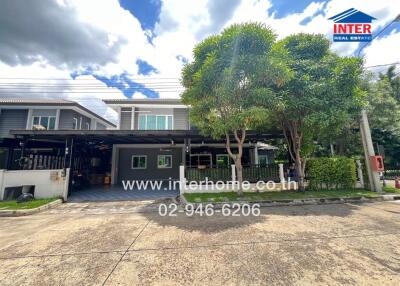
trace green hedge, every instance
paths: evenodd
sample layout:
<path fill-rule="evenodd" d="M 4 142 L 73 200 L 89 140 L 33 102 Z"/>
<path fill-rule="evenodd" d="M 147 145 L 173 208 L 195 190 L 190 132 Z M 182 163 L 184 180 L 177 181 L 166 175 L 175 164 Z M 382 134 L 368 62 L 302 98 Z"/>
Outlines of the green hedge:
<path fill-rule="evenodd" d="M 309 187 L 312 189 L 330 189 L 334 188 L 339 189 L 354 188 L 356 181 L 356 165 L 353 158 L 340 157 L 323 158 L 315 158 L 308 161 L 307 174 L 309 181 Z"/>

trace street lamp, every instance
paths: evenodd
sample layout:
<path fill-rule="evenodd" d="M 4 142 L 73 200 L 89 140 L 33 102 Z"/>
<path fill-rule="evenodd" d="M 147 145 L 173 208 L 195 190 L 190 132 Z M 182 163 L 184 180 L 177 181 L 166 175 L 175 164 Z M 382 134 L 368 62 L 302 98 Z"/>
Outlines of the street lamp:
<path fill-rule="evenodd" d="M 373 170 L 370 161 L 370 156 L 375 156 L 369 124 L 366 109 L 364 108 L 361 112 L 360 129 L 362 140 L 365 157 L 365 162 L 371 188 L 375 191 L 380 192 L 382 191 L 382 187 L 380 183 L 380 179 L 379 172 Z M 372 40 L 379 36 L 382 33 L 392 24 L 395 22 L 400 22 L 400 14 L 394 19 L 374 36 L 373 35 Z M 361 51 L 371 42 L 368 42 L 360 48 L 356 57 L 360 57 Z"/>

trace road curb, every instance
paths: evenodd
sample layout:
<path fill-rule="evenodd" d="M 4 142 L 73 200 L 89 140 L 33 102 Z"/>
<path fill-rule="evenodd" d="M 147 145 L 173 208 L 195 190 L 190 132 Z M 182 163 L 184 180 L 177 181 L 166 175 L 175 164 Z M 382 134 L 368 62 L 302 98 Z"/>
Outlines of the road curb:
<path fill-rule="evenodd" d="M 389 201 L 400 200 L 400 194 L 386 194 L 381 196 L 373 197 L 367 197 L 363 196 L 357 197 L 344 197 L 322 198 L 299 199 L 289 200 L 291 199 L 283 200 L 254 201 L 247 201 L 221 202 L 215 202 L 189 203 L 184 197 L 183 200 L 181 195 L 181 205 L 191 204 L 196 207 L 202 205 L 206 205 L 211 204 L 215 209 L 222 208 L 223 205 L 230 204 L 258 204 L 263 207 L 286 206 L 316 205 L 318 205 L 348 203 L 372 202 L 383 201 Z"/>
<path fill-rule="evenodd" d="M 58 199 L 56 200 L 51 202 L 45 205 L 35 208 L 31 209 L 13 210 L 1 210 L 0 213 L 0 217 L 10 217 L 25 216 L 41 212 L 41 211 L 49 209 L 54 207 L 58 205 L 63 203 L 63 201 L 62 199 Z"/>

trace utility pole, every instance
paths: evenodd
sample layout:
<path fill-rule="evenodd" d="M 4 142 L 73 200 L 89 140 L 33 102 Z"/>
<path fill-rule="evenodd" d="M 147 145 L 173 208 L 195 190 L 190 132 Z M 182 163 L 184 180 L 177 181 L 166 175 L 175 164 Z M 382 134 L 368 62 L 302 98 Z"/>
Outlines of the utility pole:
<path fill-rule="evenodd" d="M 382 192 L 382 186 L 380 183 L 380 176 L 378 171 L 373 170 L 370 160 L 371 156 L 375 156 L 371 134 L 368 120 L 367 116 L 367 112 L 364 108 L 361 112 L 360 129 L 363 146 L 365 158 L 365 162 L 369 180 L 371 190 L 378 192 Z"/>

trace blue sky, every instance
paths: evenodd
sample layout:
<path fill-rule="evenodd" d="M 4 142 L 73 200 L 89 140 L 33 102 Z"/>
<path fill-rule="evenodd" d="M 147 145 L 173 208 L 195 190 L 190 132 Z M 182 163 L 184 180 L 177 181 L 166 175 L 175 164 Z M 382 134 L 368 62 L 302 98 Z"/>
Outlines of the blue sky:
<path fill-rule="evenodd" d="M 321 9 L 316 9 L 311 13 L 299 21 L 299 24 L 304 26 L 310 23 L 316 16 L 321 15 L 324 17 L 329 17 L 333 15 L 326 15 L 326 7 L 334 1 L 309 0 L 299 1 L 271 0 L 265 7 L 265 16 L 274 15 L 274 19 L 282 19 L 289 18 L 295 14 L 302 14 L 310 5 L 319 4 Z M 162 11 L 162 7 L 163 3 L 159 0 L 140 1 L 138 0 L 131 1 L 127 0 L 119 0 L 121 7 L 129 11 L 140 23 L 142 29 L 148 31 L 147 35 L 149 43 L 153 44 L 153 38 L 157 36 L 156 25 L 159 24 Z M 104 82 L 109 86 L 119 87 L 127 97 L 133 97 L 134 91 L 138 91 L 146 96 L 151 97 L 156 97 L 160 95 L 157 91 L 146 89 L 146 87 L 133 80 L 129 80 L 125 73 L 117 76 L 113 76 L 109 78 L 101 76 L 95 77 Z M 145 60 L 140 58 L 135 61 L 138 67 L 138 74 L 147 76 L 150 75 L 157 75 L 158 71 L 156 67 L 153 66 Z M 387 36 L 398 28 L 396 25 L 391 25 L 385 32 L 381 34 L 381 38 Z M 175 57 L 183 63 L 188 61 L 187 57 L 180 54 Z M 130 86 L 121 88 L 119 84 L 122 81 Z M 351 3 L 353 1 L 348 1 L 349 5 L 347 7 L 352 8 Z M 357 47 L 354 47 L 354 52 L 357 53 Z M 227 2 L 228 5 L 234 2 Z M 363 46 L 360 43 L 359 47 Z"/>
<path fill-rule="evenodd" d="M 132 15 L 136 17 L 140 22 L 143 29 L 148 30 L 153 30 L 155 26 L 159 19 L 162 4 L 160 0 L 120 0 L 120 5 L 124 8 L 132 13 Z"/>
<path fill-rule="evenodd" d="M 325 1 L 316 0 L 312 1 L 308 0 L 304 1 L 295 1 L 279 0 L 276 0 L 272 1 L 272 7 L 269 11 L 276 13 L 277 17 L 284 17 L 291 14 L 296 13 L 301 13 L 307 6 L 313 2 L 327 2 Z"/>
<path fill-rule="evenodd" d="M 302 32 L 323 34 L 332 40 L 333 24 L 328 18 L 353 7 L 378 19 L 373 22 L 373 33 L 379 31 L 400 13 L 400 1 L 390 0 L 328 0 L 324 1 L 245 0 L 86 0 L 43 0 L 34 2 L 28 1 L 25 6 L 17 5 L 18 0 L 7 6 L 3 5 L 0 11 L 0 20 L 2 24 L 0 35 L 2 42 L 0 46 L 0 72 L 10 77 L 21 78 L 40 78 L 58 88 L 59 94 L 42 92 L 41 96 L 67 98 L 81 103 L 111 120 L 115 119 L 116 114 L 101 101 L 110 98 L 179 97 L 183 89 L 180 83 L 180 74 L 184 64 L 191 61 L 194 46 L 200 41 L 211 35 L 219 33 L 231 24 L 252 21 L 261 22 L 272 28 L 280 39 L 292 34 Z M 400 40 L 400 23 L 394 23 L 361 52 L 367 66 L 400 62 L 398 47 Z M 343 56 L 354 56 L 359 48 L 359 43 L 332 43 L 331 50 Z M 40 93 L 40 88 L 32 84 L 35 95 Z"/>

